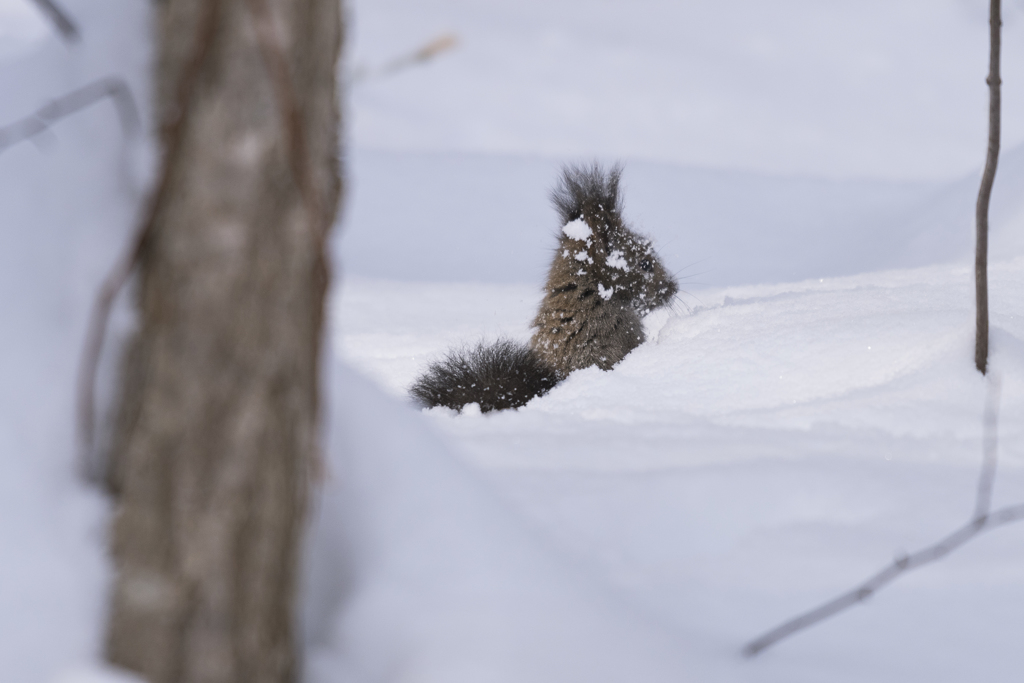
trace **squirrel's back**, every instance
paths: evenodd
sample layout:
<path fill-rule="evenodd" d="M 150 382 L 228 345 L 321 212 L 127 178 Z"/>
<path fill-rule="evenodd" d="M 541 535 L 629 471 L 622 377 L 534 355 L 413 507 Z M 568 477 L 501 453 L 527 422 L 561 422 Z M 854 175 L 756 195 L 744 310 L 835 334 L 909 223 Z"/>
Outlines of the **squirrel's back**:
<path fill-rule="evenodd" d="M 409 390 L 414 399 L 425 407 L 440 405 L 460 410 L 466 403 L 478 403 L 482 411 L 518 407 L 544 393 L 575 370 L 595 365 L 607 371 L 645 340 L 641 317 L 655 308 L 668 304 L 678 291 L 676 280 L 665 270 L 648 239 L 632 231 L 622 219 L 619 191 L 620 167 L 616 166 L 606 172 L 597 163 L 586 166 L 566 166 L 550 197 L 560 217 L 559 244 L 550 268 L 541 305 L 532 325 L 536 329 L 528 346 L 503 339 L 494 345 L 451 351 L 446 358 L 431 365 Z"/>

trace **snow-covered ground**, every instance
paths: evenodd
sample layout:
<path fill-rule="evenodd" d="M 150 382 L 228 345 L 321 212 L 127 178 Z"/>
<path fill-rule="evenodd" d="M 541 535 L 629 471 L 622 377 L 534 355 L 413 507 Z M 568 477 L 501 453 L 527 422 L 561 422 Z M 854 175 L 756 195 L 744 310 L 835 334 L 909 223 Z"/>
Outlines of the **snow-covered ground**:
<path fill-rule="evenodd" d="M 457 31 L 462 44 L 430 65 L 353 87 L 349 103 L 348 204 L 337 238 L 330 341 L 325 367 L 328 475 L 311 528 L 304 612 L 310 683 L 381 681 L 605 681 L 904 682 L 1017 681 L 1024 661 L 1024 524 L 992 531 L 942 562 L 906 576 L 870 601 L 749 661 L 738 654 L 745 640 L 865 578 L 901 552 L 912 551 L 964 522 L 972 510 L 979 463 L 985 383 L 972 367 L 972 219 L 984 130 L 984 2 L 962 0 L 835 3 L 692 2 L 583 3 L 578 0 L 508 3 L 385 1 L 354 3 L 352 60 L 379 63 L 445 30 Z M 74 479 L 72 420 L 73 378 L 91 297 L 131 228 L 147 169 L 147 145 L 125 140 L 106 101 L 0 155 L 0 677 L 16 683 L 96 680 L 108 567 L 104 557 L 105 501 Z M 647 317 L 648 340 L 611 372 L 586 369 L 518 411 L 489 415 L 413 410 L 404 390 L 428 362 L 453 344 L 528 334 L 557 226 L 546 195 L 562 158 L 625 158 L 625 216 L 653 238 L 686 290 L 674 307 Z M 991 272 L 993 371 L 1003 379 L 996 505 L 1024 502 L 1024 165 L 1020 40 L 1022 8 L 1007 2 L 1006 141 L 994 198 Z M 146 5 L 132 0 L 64 0 L 82 25 L 83 43 L 66 48 L 17 0 L 0 0 L 1 38 L 0 126 L 99 75 L 123 74 L 146 109 Z M 110 392 L 116 347 L 106 357 L 103 392 Z M 124 309 L 115 321 L 115 339 L 131 326 Z"/>
<path fill-rule="evenodd" d="M 519 411 L 482 416 L 435 409 L 424 415 L 445 441 L 548 545 L 673 634 L 682 658 L 663 665 L 680 680 L 806 681 L 1015 680 L 1022 658 L 1016 643 L 1024 631 L 1017 607 L 1024 598 L 1024 528 L 1000 529 L 946 561 L 907 578 L 870 602 L 750 662 L 739 659 L 738 647 L 758 632 L 857 583 L 897 555 L 927 544 L 965 520 L 971 512 L 980 456 L 984 384 L 972 367 L 970 272 L 957 265 L 703 292 L 690 311 L 653 313 L 647 321 L 650 340 L 609 373 L 586 369 Z M 404 388 L 429 359 L 459 340 L 525 334 L 536 289 L 512 285 L 454 285 L 358 280 L 345 284 L 335 310 L 339 353 L 400 399 Z M 1024 431 L 1018 417 L 1024 408 L 1024 261 L 1016 260 L 992 271 L 994 330 L 993 370 L 1003 377 L 1001 458 L 996 505 L 1024 501 Z M 406 582 L 424 581 L 483 620 L 520 619 L 519 611 L 488 599 L 466 599 L 456 587 L 468 569 L 458 563 L 454 588 L 444 576 L 417 574 Z M 477 514 L 430 477 L 423 476 L 414 509 Z M 469 564 L 496 541 L 487 529 L 471 528 L 474 545 L 459 556 Z M 464 616 L 461 609 L 428 611 L 441 624 Z M 506 578 L 485 560 L 479 572 Z M 473 626 L 451 627 L 469 639 Z M 450 549 L 443 544 L 433 550 L 444 559 Z M 478 519 L 455 522 L 478 528 Z"/>

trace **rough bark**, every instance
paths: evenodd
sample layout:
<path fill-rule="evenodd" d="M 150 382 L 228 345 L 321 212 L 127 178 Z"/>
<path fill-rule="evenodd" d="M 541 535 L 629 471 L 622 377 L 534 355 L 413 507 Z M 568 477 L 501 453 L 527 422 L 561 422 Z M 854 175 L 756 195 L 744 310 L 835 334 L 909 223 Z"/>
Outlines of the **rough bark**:
<path fill-rule="evenodd" d="M 976 337 L 975 358 L 976 368 L 984 375 L 987 370 L 989 330 L 987 271 L 988 235 L 988 219 L 990 198 L 997 167 L 1000 142 L 1000 85 L 1000 50 L 1001 16 L 1000 0 L 990 0 L 990 62 L 987 83 L 989 87 L 989 130 L 986 162 L 976 207 L 976 248 L 975 271 L 976 299 Z"/>
<path fill-rule="evenodd" d="M 293 608 L 300 536 L 316 448 L 318 358 L 326 282 L 323 241 L 341 191 L 337 165 L 338 119 L 335 67 L 342 39 L 339 0 L 167 0 L 158 5 L 156 84 L 157 114 L 165 160 L 138 255 L 137 305 L 141 328 L 124 361 L 122 396 L 107 476 L 117 504 L 110 538 L 117 572 L 109 618 L 106 654 L 113 663 L 141 673 L 152 683 L 268 683 L 295 680 L 297 669 Z"/>

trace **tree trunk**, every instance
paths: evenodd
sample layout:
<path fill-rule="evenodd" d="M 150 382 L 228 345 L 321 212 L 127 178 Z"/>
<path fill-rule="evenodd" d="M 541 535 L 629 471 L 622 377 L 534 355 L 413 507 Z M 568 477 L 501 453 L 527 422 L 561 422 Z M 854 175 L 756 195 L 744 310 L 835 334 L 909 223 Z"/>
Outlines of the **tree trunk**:
<path fill-rule="evenodd" d="M 989 332 L 987 265 L 988 245 L 988 218 L 990 198 L 997 167 L 1000 142 L 1000 92 L 1001 88 L 1000 65 L 1000 47 L 1001 21 L 1000 0 L 990 0 L 990 62 L 987 83 L 989 87 L 989 130 L 986 161 L 976 207 L 976 248 L 975 271 L 976 297 L 976 334 L 975 361 L 977 370 L 983 374 L 987 371 Z"/>
<path fill-rule="evenodd" d="M 318 360 L 326 283 L 324 240 L 341 191 L 338 170 L 338 116 L 335 68 L 342 38 L 339 0 L 166 0 L 158 5 L 156 91 L 163 164 L 139 255 L 137 298 L 140 329 L 125 358 L 118 420 L 110 459 L 109 482 L 116 500 L 111 543 L 117 572 L 108 624 L 107 655 L 113 663 L 141 673 L 151 683 L 273 683 L 296 679 L 298 668 L 293 612 L 300 536 L 317 444 Z"/>

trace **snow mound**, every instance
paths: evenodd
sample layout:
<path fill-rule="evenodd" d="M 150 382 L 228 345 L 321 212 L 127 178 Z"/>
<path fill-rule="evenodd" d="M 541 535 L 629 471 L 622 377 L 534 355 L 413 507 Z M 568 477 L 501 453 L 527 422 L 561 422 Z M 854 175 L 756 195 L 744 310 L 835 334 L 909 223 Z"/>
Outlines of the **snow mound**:
<path fill-rule="evenodd" d="M 337 367 L 332 384 L 335 390 L 328 478 L 321 497 L 312 540 L 307 619 L 310 641 L 319 645 L 310 662 L 311 681 L 433 681 L 456 682 L 677 681 L 686 678 L 686 637 L 657 623 L 554 549 L 503 504 L 489 485 L 459 462 L 413 410 L 382 395 L 372 383 L 344 367 Z"/>

